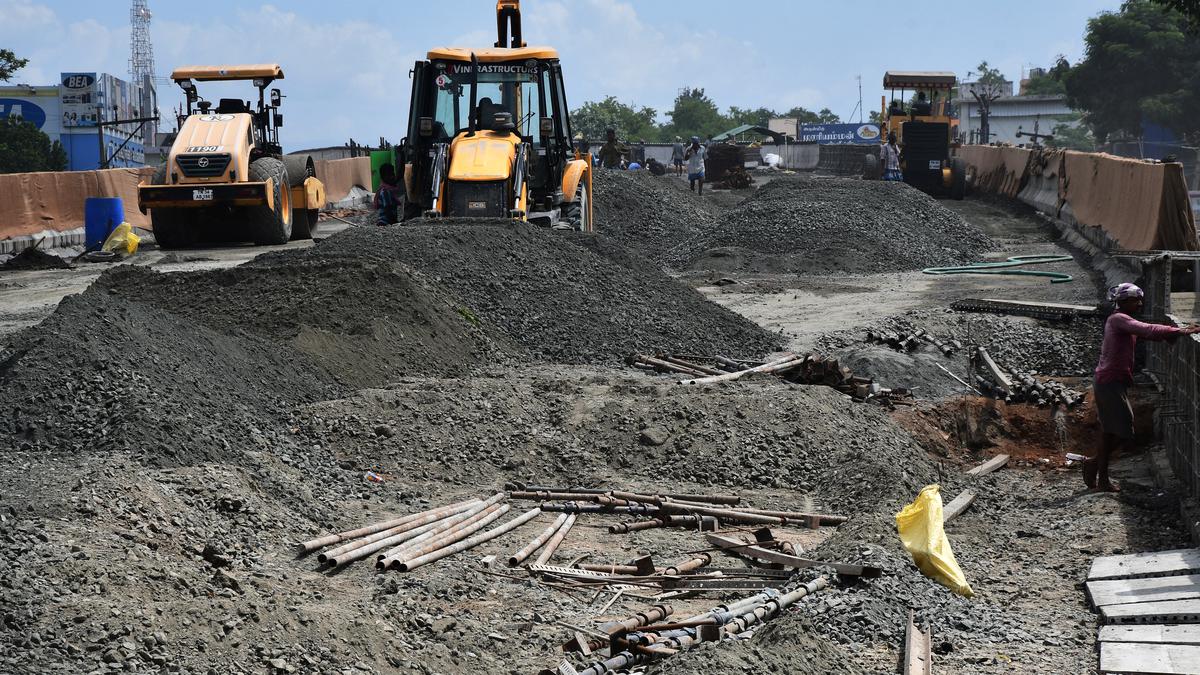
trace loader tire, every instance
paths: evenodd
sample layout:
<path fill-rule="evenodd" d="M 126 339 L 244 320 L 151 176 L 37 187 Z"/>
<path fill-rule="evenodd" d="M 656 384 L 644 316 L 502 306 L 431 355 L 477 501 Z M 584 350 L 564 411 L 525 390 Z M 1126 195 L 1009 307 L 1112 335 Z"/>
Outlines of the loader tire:
<path fill-rule="evenodd" d="M 191 209 L 169 208 L 151 208 L 150 213 L 151 224 L 155 240 L 160 249 L 175 249 L 192 247 L 198 244 L 199 238 L 194 216 Z M 151 185 L 166 185 L 166 164 L 157 169 L 151 180 Z"/>
<path fill-rule="evenodd" d="M 574 200 L 563 207 L 563 213 L 564 219 L 569 228 L 581 232 L 594 232 L 594 227 L 591 216 L 591 194 L 587 185 L 586 176 L 582 176 L 580 180 Z"/>
<path fill-rule="evenodd" d="M 956 200 L 963 200 L 966 194 L 967 185 L 966 172 L 966 165 L 964 160 L 960 158 L 953 158 L 951 161 L 951 177 L 950 196 Z"/>
<path fill-rule="evenodd" d="M 292 204 L 292 223 L 291 240 L 311 239 L 316 228 L 319 215 L 319 209 L 305 209 L 306 204 Z M 289 177 L 289 187 L 295 188 L 303 186 L 306 179 L 310 177 L 315 177 L 315 167 L 311 157 L 307 155 L 286 155 L 283 159 Z"/>
<path fill-rule="evenodd" d="M 263 157 L 251 163 L 249 170 L 250 181 L 257 182 L 272 181 L 272 192 L 273 207 L 263 206 L 248 207 L 247 214 L 251 239 L 258 245 L 284 245 L 290 240 L 292 231 L 290 195 L 287 171 L 283 162 L 273 157 Z"/>

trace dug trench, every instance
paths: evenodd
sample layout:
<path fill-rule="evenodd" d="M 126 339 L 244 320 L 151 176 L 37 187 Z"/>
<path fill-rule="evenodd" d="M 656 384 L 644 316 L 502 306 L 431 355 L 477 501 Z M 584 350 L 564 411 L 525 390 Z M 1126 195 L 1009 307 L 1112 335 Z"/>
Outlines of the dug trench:
<path fill-rule="evenodd" d="M 909 607 L 934 627 L 939 672 L 1085 672 L 1092 669 L 1095 620 L 1077 587 L 1091 555 L 1179 544 L 1171 502 L 1132 476 L 1122 497 L 1087 494 L 1071 469 L 1030 452 L 992 476 L 968 480 L 961 471 L 1002 447 L 1041 434 L 999 424 L 968 449 L 942 421 L 953 402 L 931 400 L 898 412 L 852 402 L 836 391 L 763 377 L 704 388 L 630 370 L 620 360 L 634 350 L 763 358 L 797 338 L 764 329 L 672 278 L 703 279 L 705 251 L 731 245 L 723 215 L 756 207 L 689 200 L 687 189 L 673 180 L 601 175 L 601 191 L 629 180 L 622 217 L 602 198 L 597 205 L 603 237 L 566 236 L 502 223 L 350 229 L 307 250 L 272 253 L 230 270 L 165 274 L 131 266 L 112 270 L 41 323 L 8 340 L 0 361 L 0 424 L 5 460 L 0 468 L 0 670 L 16 672 L 534 672 L 556 665 L 571 629 L 639 612 L 653 601 L 631 596 L 602 598 L 537 582 L 520 569 L 480 567 L 483 556 L 508 557 L 549 520 L 550 513 L 513 533 L 409 573 L 383 572 L 356 563 L 333 575 L 292 551 L 296 541 L 499 491 L 510 481 L 688 493 L 736 492 L 753 507 L 842 513 L 850 520 L 835 529 L 780 528 L 813 559 L 881 567 L 878 579 L 842 579 L 766 625 L 751 640 L 709 644 L 649 666 L 651 672 L 880 672 L 894 669 Z M 976 598 L 962 599 L 919 573 L 895 536 L 894 513 L 931 482 L 949 497 L 970 486 L 980 497 L 948 530 Z M 661 563 L 681 560 L 706 545 L 697 533 L 663 530 L 608 534 L 619 516 L 587 514 L 554 558 L 619 564 L 648 553 Z M 956 262 L 994 246 L 961 217 L 941 214 L 949 236 L 970 244 L 951 257 Z M 736 594 L 671 599 L 680 615 L 707 610 Z M 879 186 L 829 182 L 840 209 Z M 873 262 L 838 283 L 862 287 L 880 285 Z M 822 347 L 848 347 L 850 325 L 825 328 Z M 902 191 L 905 217 L 942 206 Z M 665 234 L 654 242 L 629 219 L 653 214 Z M 1059 328 L 1034 322 L 1023 339 L 1034 345 Z M 769 286 L 794 288 L 812 280 L 803 275 L 771 278 Z M 698 254 L 662 256 L 675 237 Z M 844 266 L 886 255 L 877 250 L 847 257 Z"/>

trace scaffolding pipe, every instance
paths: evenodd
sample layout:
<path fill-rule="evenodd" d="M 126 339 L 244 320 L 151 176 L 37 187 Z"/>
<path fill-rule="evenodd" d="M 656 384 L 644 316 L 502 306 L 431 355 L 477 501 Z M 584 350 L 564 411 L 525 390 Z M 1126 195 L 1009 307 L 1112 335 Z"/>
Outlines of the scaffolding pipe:
<path fill-rule="evenodd" d="M 536 518 L 542 511 L 538 508 L 534 508 L 502 525 L 470 538 L 413 559 L 407 560 L 396 566 L 402 572 L 409 572 L 423 565 L 472 548 L 480 544 L 500 536 Z"/>
<path fill-rule="evenodd" d="M 504 498 L 503 493 L 499 493 L 485 501 L 480 503 L 468 511 L 461 514 L 453 519 L 448 519 L 437 524 L 417 537 L 408 539 L 377 556 L 377 560 L 390 557 L 411 547 L 418 546 L 431 539 L 477 520 L 485 513 L 495 510 L 496 505 Z"/>
<path fill-rule="evenodd" d="M 391 549 L 377 556 L 376 567 L 380 569 L 387 569 L 390 564 L 414 554 L 418 550 L 418 555 L 428 552 L 464 537 L 498 518 L 511 507 L 505 504 L 490 504 L 484 509 L 452 524 L 448 524 L 430 531 L 419 537 Z M 427 548 L 436 542 L 441 542 L 433 548 Z"/>
<path fill-rule="evenodd" d="M 545 545 L 541 552 L 533 564 L 536 565 L 543 565 L 551 559 L 554 553 L 561 544 L 567 534 L 575 523 L 577 518 L 577 514 L 568 514 L 568 517 L 549 541 Z"/>
<path fill-rule="evenodd" d="M 392 546 L 406 542 L 410 542 L 423 539 L 436 530 L 451 528 L 467 519 L 484 508 L 484 503 L 480 503 L 463 512 L 459 513 L 410 531 L 400 533 L 376 542 L 342 553 L 335 557 L 328 557 L 326 562 L 335 569 L 340 568 L 350 563 Z"/>
<path fill-rule="evenodd" d="M 552 524 L 516 553 L 509 557 L 508 564 L 511 567 L 515 567 L 531 555 L 551 538 L 569 517 L 567 513 L 562 513 Z"/>
<path fill-rule="evenodd" d="M 469 502 L 465 502 L 428 512 L 420 517 L 387 530 L 382 531 L 319 554 L 318 561 L 325 564 L 330 558 L 336 558 L 349 552 L 384 539 L 388 539 L 400 534 L 421 530 L 411 536 L 416 536 L 432 528 L 420 529 L 426 526 L 437 523 L 447 518 L 464 512 L 481 503 L 481 500 L 476 499 Z"/>
<path fill-rule="evenodd" d="M 408 523 L 427 515 L 459 507 L 464 507 L 480 500 L 473 498 L 458 503 L 404 516 L 394 519 L 377 523 L 353 530 L 346 531 L 317 538 L 297 544 L 296 548 L 297 554 L 303 555 L 327 546 L 388 530 Z"/>

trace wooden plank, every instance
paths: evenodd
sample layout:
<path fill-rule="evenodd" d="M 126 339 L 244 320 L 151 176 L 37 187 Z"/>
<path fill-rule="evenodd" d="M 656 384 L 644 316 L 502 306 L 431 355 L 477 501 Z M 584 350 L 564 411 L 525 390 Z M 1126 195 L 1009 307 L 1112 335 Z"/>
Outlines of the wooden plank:
<path fill-rule="evenodd" d="M 1189 599 L 1102 606 L 1100 610 L 1105 623 L 1122 624 L 1136 623 L 1149 624 L 1200 624 L 1200 599 Z"/>
<path fill-rule="evenodd" d="M 1009 377 L 994 361 L 985 348 L 980 347 L 977 352 L 980 359 L 985 367 L 989 372 L 993 379 L 1007 395 L 1012 389 L 1012 383 Z"/>
<path fill-rule="evenodd" d="M 1194 645 L 1200 645 L 1200 623 L 1191 625 L 1107 625 L 1101 627 L 1098 638 L 1099 642 L 1131 642 Z"/>
<path fill-rule="evenodd" d="M 1200 598 L 1200 575 L 1179 575 L 1177 576 L 1091 581 L 1086 584 L 1089 595 L 1095 607 L 1123 604 L 1171 600 L 1182 600 Z"/>
<path fill-rule="evenodd" d="M 947 523 L 958 516 L 970 506 L 976 498 L 976 493 L 972 490 L 967 489 L 960 494 L 943 508 L 943 524 Z"/>
<path fill-rule="evenodd" d="M 905 637 L 905 653 L 903 675 L 931 675 L 931 630 L 919 630 L 914 621 L 913 611 L 910 609 L 908 613 L 908 620 Z"/>
<path fill-rule="evenodd" d="M 1101 647 L 1100 673 L 1129 673 L 1163 675 L 1193 675 L 1200 674 L 1200 646 L 1160 644 L 1128 643 L 1103 643 Z"/>
<path fill-rule="evenodd" d="M 1165 576 L 1200 573 L 1200 549 L 1192 548 L 1166 551 L 1100 557 L 1093 560 L 1087 579 L 1088 581 L 1108 579 Z"/>
<path fill-rule="evenodd" d="M 881 570 L 875 567 L 827 562 L 802 558 L 752 545 L 734 538 L 712 533 L 706 533 L 705 537 L 710 544 L 726 551 L 767 562 L 776 563 L 795 568 L 806 568 L 824 566 L 831 567 L 841 575 L 860 576 L 867 578 L 875 578 L 881 576 Z"/>
<path fill-rule="evenodd" d="M 979 477 L 987 475 L 997 470 L 1006 465 L 1010 458 L 1008 454 L 1003 454 L 997 456 L 978 466 L 966 472 L 968 476 Z"/>

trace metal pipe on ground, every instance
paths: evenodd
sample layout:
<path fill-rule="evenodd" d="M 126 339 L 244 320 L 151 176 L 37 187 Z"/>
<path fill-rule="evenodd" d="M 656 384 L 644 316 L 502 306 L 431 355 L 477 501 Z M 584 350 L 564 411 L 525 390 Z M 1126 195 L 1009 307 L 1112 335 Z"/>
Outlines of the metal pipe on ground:
<path fill-rule="evenodd" d="M 427 515 L 448 509 L 464 506 L 479 501 L 477 497 L 454 504 L 404 516 L 394 519 L 377 523 L 353 530 L 346 531 L 317 538 L 297 544 L 296 549 L 298 554 L 303 555 L 324 547 L 342 542 L 356 539 L 367 535 L 371 535 L 403 525 Z"/>
<path fill-rule="evenodd" d="M 409 542 L 416 541 L 424 538 L 435 530 L 450 527 L 467 519 L 484 508 L 485 503 L 481 502 L 468 510 L 406 532 L 400 533 L 373 543 L 348 551 L 327 558 L 326 562 L 334 569 L 340 568 L 352 562 L 365 558 L 386 548 L 395 546 L 399 548 Z"/>
<path fill-rule="evenodd" d="M 482 500 L 476 499 L 468 502 L 452 505 L 428 512 L 420 517 L 403 524 L 348 543 L 334 549 L 320 553 L 318 557 L 318 562 L 325 563 L 331 558 L 335 558 L 367 545 L 405 533 L 413 531 L 467 511 L 478 504 L 482 504 Z M 412 535 L 417 536 L 427 530 L 423 530 Z"/>
<path fill-rule="evenodd" d="M 660 355 L 661 360 L 689 369 L 698 373 L 702 376 L 707 375 L 721 375 L 727 371 L 723 371 L 698 364 L 675 357 L 667 355 Z"/>
<path fill-rule="evenodd" d="M 580 501 L 595 501 L 594 497 L 586 497 L 603 495 L 630 501 L 641 501 L 636 499 L 630 499 L 631 495 L 644 496 L 652 496 L 658 499 L 666 498 L 678 501 L 688 501 L 700 503 L 737 505 L 740 501 L 740 496 L 733 494 L 701 495 L 677 494 L 670 493 L 654 495 L 644 495 L 627 491 L 623 492 L 611 489 L 569 487 L 565 488 L 560 487 L 512 484 L 507 484 L 513 494 L 545 493 L 579 495 L 584 495 L 573 500 Z M 567 498 L 559 501 L 572 501 Z"/>
<path fill-rule="evenodd" d="M 665 569 L 662 574 L 666 576 L 677 576 L 706 566 L 711 563 L 712 557 L 707 554 L 701 554 L 699 557 L 691 559 Z"/>
<path fill-rule="evenodd" d="M 508 564 L 511 567 L 515 567 L 522 562 L 545 544 L 563 524 L 569 516 L 564 512 L 546 529 L 516 553 L 509 557 Z"/>
<path fill-rule="evenodd" d="M 809 595 L 824 589 L 828 586 L 828 579 L 824 577 L 819 577 L 804 585 L 767 602 L 763 606 L 744 614 L 725 624 L 725 633 L 731 635 L 736 635 L 746 631 L 752 625 L 770 620 L 792 604 Z"/>
<path fill-rule="evenodd" d="M 657 495 L 643 494 L 625 491 L 614 490 L 610 493 L 612 497 L 630 502 L 636 502 L 649 504 L 660 505 L 664 502 L 669 501 L 706 505 L 735 505 L 740 503 L 740 495 L 689 495 L 675 494 Z"/>
<path fill-rule="evenodd" d="M 577 518 L 577 514 L 568 514 L 568 518 L 546 544 L 534 563 L 536 565 L 542 565 L 548 562 L 574 524 Z"/>
<path fill-rule="evenodd" d="M 626 506 L 609 507 L 598 504 L 555 504 L 543 503 L 541 507 L 543 511 L 549 512 L 572 513 L 607 513 L 652 516 L 658 515 L 660 511 L 659 507 L 637 504 Z"/>
<path fill-rule="evenodd" d="M 607 495 L 603 492 L 598 493 L 563 491 L 538 491 L 525 490 L 511 492 L 509 496 L 513 499 L 528 501 L 565 501 L 598 502 L 600 498 Z"/>
<path fill-rule="evenodd" d="M 723 522 L 731 522 L 753 524 L 765 524 L 782 525 L 787 523 L 786 519 L 774 516 L 763 515 L 731 509 L 724 509 L 667 501 L 660 504 L 662 510 L 671 513 L 693 514 L 697 513 L 714 517 Z"/>
<path fill-rule="evenodd" d="M 788 521 L 795 521 L 810 522 L 816 520 L 818 525 L 823 526 L 835 526 L 847 522 L 849 518 L 845 516 L 825 514 L 817 514 L 801 512 L 768 510 L 749 508 L 739 508 L 738 510 L 745 513 L 770 516 L 781 518 Z"/>
<path fill-rule="evenodd" d="M 402 562 L 397 567 L 402 572 L 409 572 L 423 565 L 471 548 L 502 535 L 524 524 L 541 514 L 540 508 L 535 508 L 497 527 L 483 533 L 419 557 Z"/>
<path fill-rule="evenodd" d="M 611 672 L 615 672 L 629 667 L 643 661 L 647 657 L 636 655 L 629 651 L 623 651 L 603 661 L 598 662 L 589 667 L 582 670 L 578 671 L 578 675 L 604 675 Z"/>
<path fill-rule="evenodd" d="M 421 545 L 425 542 L 476 520 L 485 512 L 491 511 L 504 497 L 503 493 L 498 493 L 487 500 L 467 511 L 452 519 L 448 519 L 425 531 L 420 536 L 405 540 L 398 545 L 378 555 L 377 560 L 389 557 L 410 547 Z"/>
<path fill-rule="evenodd" d="M 599 630 L 610 635 L 633 631 L 639 627 L 661 621 L 674 613 L 674 608 L 670 605 L 664 605 L 660 604 L 622 620 L 606 622 L 600 626 Z"/>
<path fill-rule="evenodd" d="M 778 359 L 767 363 L 763 365 L 720 375 L 681 381 L 681 384 L 710 384 L 731 381 L 739 379 L 747 375 L 766 371 L 790 364 L 803 362 L 804 357 L 799 357 L 793 354 L 785 358 Z"/>
<path fill-rule="evenodd" d="M 707 375 L 704 372 L 696 369 L 676 364 L 656 358 L 641 354 L 636 354 L 627 359 L 631 365 L 640 363 L 651 366 L 660 371 L 672 372 L 697 377 L 703 377 Z"/>
<path fill-rule="evenodd" d="M 504 504 L 491 506 L 473 518 L 463 522 L 456 528 L 436 536 L 418 545 L 406 547 L 397 554 L 376 560 L 376 568 L 382 570 L 398 567 L 404 562 L 426 555 L 447 547 L 464 539 L 498 519 L 510 510 L 511 506 Z"/>

